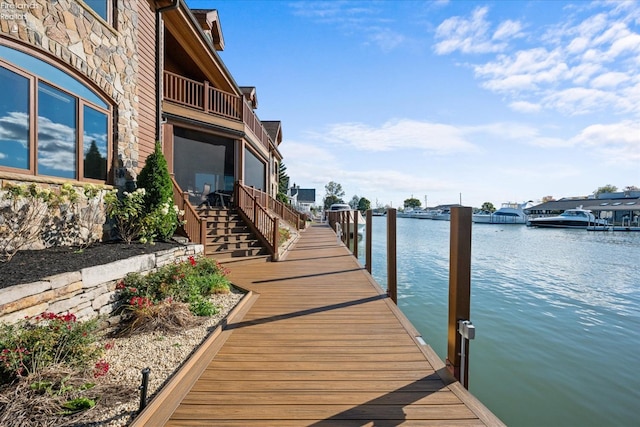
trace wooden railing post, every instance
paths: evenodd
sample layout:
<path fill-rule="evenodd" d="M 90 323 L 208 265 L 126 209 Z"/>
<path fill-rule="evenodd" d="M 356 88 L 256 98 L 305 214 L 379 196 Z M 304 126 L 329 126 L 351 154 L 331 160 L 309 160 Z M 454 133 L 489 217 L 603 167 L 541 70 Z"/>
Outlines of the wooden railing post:
<path fill-rule="evenodd" d="M 394 303 L 397 304 L 397 267 L 396 228 L 396 209 L 390 207 L 387 211 L 387 288 L 387 293 Z"/>
<path fill-rule="evenodd" d="M 358 234 L 357 236 L 358 228 L 358 221 L 359 211 L 354 209 L 353 214 L 353 225 L 354 223 L 353 230 L 353 254 L 357 260 L 358 257 Z"/>
<path fill-rule="evenodd" d="M 451 211 L 450 234 L 450 260 L 449 293 L 448 334 L 448 346 L 446 365 L 450 372 L 458 379 L 464 378 L 463 386 L 468 388 L 469 345 L 465 346 L 464 358 L 466 362 L 464 368 L 464 372 L 461 372 L 461 364 L 462 338 L 458 331 L 458 322 L 468 320 L 470 316 L 470 289 L 471 267 L 471 243 L 472 211 L 471 207 L 453 207 Z"/>
<path fill-rule="evenodd" d="M 205 80 L 204 82 L 203 89 L 203 109 L 205 113 L 209 113 L 210 109 L 209 108 L 209 82 Z"/>
<path fill-rule="evenodd" d="M 279 218 L 276 217 L 273 223 L 273 237 L 272 241 L 274 250 L 273 252 L 273 256 L 272 257 L 274 261 L 277 261 L 279 257 Z"/>
<path fill-rule="evenodd" d="M 372 241 L 371 243 L 372 235 L 372 210 L 368 209 L 366 212 L 365 238 L 365 268 L 371 275 L 372 269 L 371 265 L 372 261 Z"/>

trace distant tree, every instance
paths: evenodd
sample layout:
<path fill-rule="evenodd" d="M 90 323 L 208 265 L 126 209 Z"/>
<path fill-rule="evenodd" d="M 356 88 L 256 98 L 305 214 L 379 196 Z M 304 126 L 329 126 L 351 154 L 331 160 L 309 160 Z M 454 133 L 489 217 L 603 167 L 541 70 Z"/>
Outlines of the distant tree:
<path fill-rule="evenodd" d="M 633 185 L 628 186 L 624 187 L 623 191 L 640 191 L 640 187 Z"/>
<path fill-rule="evenodd" d="M 349 202 L 350 207 L 355 210 L 356 209 L 357 209 L 360 199 L 361 198 L 356 195 L 355 194 Z"/>
<path fill-rule="evenodd" d="M 329 208 L 332 204 L 339 203 L 344 203 L 344 200 L 342 198 L 345 194 L 342 188 L 341 184 L 337 183 L 331 180 L 325 187 L 325 196 L 323 200 L 323 205 L 325 210 Z"/>
<path fill-rule="evenodd" d="M 618 191 L 618 189 L 615 185 L 608 184 L 607 185 L 600 187 L 594 191 L 593 195 L 597 197 L 601 194 L 606 193 L 613 193 Z"/>
<path fill-rule="evenodd" d="M 405 199 L 404 202 L 404 208 L 417 208 L 421 207 L 421 202 L 419 199 L 411 197 L 412 198 Z"/>
<path fill-rule="evenodd" d="M 283 194 L 286 195 L 288 191 L 289 187 L 290 179 L 288 175 L 286 173 L 287 168 L 283 162 L 281 162 L 279 166 L 278 177 L 278 192 Z"/>
<path fill-rule="evenodd" d="M 542 203 L 546 203 L 548 202 L 555 201 L 555 198 L 552 196 L 544 196 L 542 199 Z"/>
<path fill-rule="evenodd" d="M 496 209 L 492 203 L 490 202 L 484 202 L 481 207 L 481 210 L 484 211 L 492 213 L 496 211 Z"/>
<path fill-rule="evenodd" d="M 357 209 L 361 211 L 365 211 L 369 209 L 371 209 L 371 203 L 367 198 L 363 197 L 361 198 L 360 199 L 357 208 Z"/>

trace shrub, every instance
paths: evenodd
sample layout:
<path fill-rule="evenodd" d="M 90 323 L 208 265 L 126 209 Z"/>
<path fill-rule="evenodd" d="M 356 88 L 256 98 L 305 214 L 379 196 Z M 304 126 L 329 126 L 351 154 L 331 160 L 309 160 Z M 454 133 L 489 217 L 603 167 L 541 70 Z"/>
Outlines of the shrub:
<path fill-rule="evenodd" d="M 150 320 L 164 315 L 161 311 L 175 309 L 174 305 L 180 303 L 186 304 L 191 312 L 197 316 L 209 316 L 214 314 L 218 311 L 209 300 L 209 296 L 215 293 L 227 293 L 230 289 L 230 283 L 226 276 L 229 272 L 215 261 L 205 257 L 189 257 L 187 261 L 179 263 L 169 264 L 145 276 L 135 273 L 131 273 L 117 285 L 118 297 L 122 304 L 123 308 L 132 314 L 132 322 L 136 324 L 135 329 L 140 330 L 139 324 L 142 319 Z"/>
<path fill-rule="evenodd" d="M 129 244 L 134 240 L 142 236 L 144 232 L 146 214 L 145 209 L 145 191 L 142 187 L 132 192 L 123 191 L 121 195 L 115 190 L 105 195 L 106 208 L 107 214 L 114 222 L 115 230 L 119 238 Z"/>
<path fill-rule="evenodd" d="M 173 185 L 168 170 L 167 163 L 162 151 L 160 142 L 156 142 L 154 153 L 147 157 L 145 164 L 138 177 L 137 183 L 139 187 L 146 189 L 145 202 L 146 211 L 152 217 L 146 226 L 151 238 L 156 237 L 161 240 L 167 240 L 171 238 L 178 225 L 178 219 L 177 212 L 173 212 Z"/>
<path fill-rule="evenodd" d="M 78 322 L 73 314 L 60 315 L 47 312 L 32 318 L 27 318 L 15 324 L 0 324 L 0 376 L 4 382 L 19 377 L 41 372 L 52 366 L 63 365 L 72 368 L 83 368 L 100 356 L 102 349 L 95 345 L 96 341 L 97 320 Z"/>
<path fill-rule="evenodd" d="M 49 214 L 49 210 L 59 202 L 55 194 L 47 189 L 43 189 L 34 184 L 26 185 L 18 185 L 6 184 L 0 196 L 0 257 L 2 261 L 9 261 L 17 251 L 26 247 L 39 240 Z"/>

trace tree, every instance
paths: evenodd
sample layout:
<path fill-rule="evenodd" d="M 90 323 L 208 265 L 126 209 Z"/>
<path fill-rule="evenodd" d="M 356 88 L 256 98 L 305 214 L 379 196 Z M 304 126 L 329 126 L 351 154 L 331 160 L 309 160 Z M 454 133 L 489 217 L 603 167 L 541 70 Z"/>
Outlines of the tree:
<path fill-rule="evenodd" d="M 147 157 L 145 164 L 138 177 L 137 181 L 138 187 L 144 188 L 146 192 L 145 199 L 146 206 L 148 211 L 161 205 L 161 204 L 169 202 L 173 205 L 173 185 L 168 170 L 168 166 L 165 158 L 163 154 L 160 142 L 156 142 L 154 153 Z"/>
<path fill-rule="evenodd" d="M 417 208 L 421 207 L 421 202 L 419 199 L 415 198 L 412 197 L 404 200 L 404 208 Z"/>
<path fill-rule="evenodd" d="M 354 195 L 349 203 L 350 207 L 355 210 L 356 208 L 357 210 L 358 206 L 360 199 L 357 195 Z"/>
<path fill-rule="evenodd" d="M 160 142 L 156 142 L 154 153 L 147 157 L 145 164 L 138 177 L 138 186 L 145 189 L 145 194 L 144 199 L 145 203 L 146 221 L 144 234 L 146 239 L 150 241 L 156 238 L 165 241 L 169 240 L 173 235 L 178 225 L 177 207 L 174 206 L 173 199 L 173 184 L 170 177 L 166 160 L 163 154 Z"/>
<path fill-rule="evenodd" d="M 279 166 L 278 177 L 278 192 L 285 195 L 287 194 L 289 187 L 290 179 L 286 172 L 287 168 L 282 161 Z"/>
<path fill-rule="evenodd" d="M 484 202 L 481 207 L 481 210 L 484 211 L 491 213 L 495 212 L 497 210 L 491 202 Z"/>
<path fill-rule="evenodd" d="M 607 193 L 613 193 L 618 191 L 618 189 L 615 185 L 608 184 L 607 185 L 600 187 L 594 191 L 593 195 L 597 198 L 600 194 Z"/>
<path fill-rule="evenodd" d="M 361 211 L 365 211 L 371 209 L 371 203 L 367 198 L 363 197 L 361 198 L 360 199 L 357 208 L 357 209 Z"/>
<path fill-rule="evenodd" d="M 627 192 L 630 191 L 640 191 L 640 187 L 633 185 L 628 186 L 624 187 L 623 191 Z"/>
<path fill-rule="evenodd" d="M 544 196 L 542 199 L 542 203 L 546 203 L 548 202 L 555 201 L 555 198 L 552 196 Z"/>
<path fill-rule="evenodd" d="M 344 200 L 342 198 L 345 194 L 342 188 L 341 184 L 337 183 L 331 180 L 325 187 L 325 197 L 323 200 L 323 205 L 325 210 L 329 208 L 332 204 L 340 203 L 344 203 Z"/>

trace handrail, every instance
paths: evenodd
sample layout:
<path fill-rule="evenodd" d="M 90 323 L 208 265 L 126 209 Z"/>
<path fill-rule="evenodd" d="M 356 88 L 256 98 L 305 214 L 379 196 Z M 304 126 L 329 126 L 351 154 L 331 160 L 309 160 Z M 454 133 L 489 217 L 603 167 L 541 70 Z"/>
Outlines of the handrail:
<path fill-rule="evenodd" d="M 298 230 L 305 228 L 306 222 L 303 218 L 301 214 L 289 206 L 278 200 L 268 196 L 269 208 L 284 220 L 293 226 Z"/>
<path fill-rule="evenodd" d="M 262 123 L 244 97 L 222 91 L 210 85 L 209 81 L 199 82 L 168 71 L 164 71 L 163 86 L 163 96 L 166 100 L 203 111 L 207 113 L 236 121 L 242 121 L 255 137 L 265 148 L 269 150 L 269 135 Z"/>
<path fill-rule="evenodd" d="M 279 221 L 277 217 L 272 217 L 267 210 L 260 204 L 258 195 L 252 194 L 251 188 L 246 187 L 239 182 L 236 182 L 235 200 L 239 214 L 256 235 L 269 252 L 273 260 L 277 262 L 279 255 L 279 246 L 278 242 L 279 238 Z"/>
<path fill-rule="evenodd" d="M 180 211 L 184 212 L 183 217 L 184 223 L 183 228 L 189 240 L 195 243 L 202 244 L 206 244 L 206 224 L 196 211 L 189 201 L 189 197 L 187 192 L 183 192 L 175 180 L 174 176 L 171 176 L 173 187 L 174 202 Z"/>

